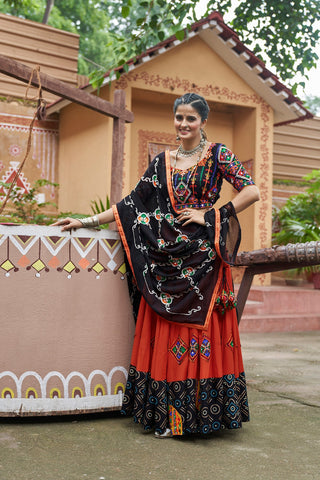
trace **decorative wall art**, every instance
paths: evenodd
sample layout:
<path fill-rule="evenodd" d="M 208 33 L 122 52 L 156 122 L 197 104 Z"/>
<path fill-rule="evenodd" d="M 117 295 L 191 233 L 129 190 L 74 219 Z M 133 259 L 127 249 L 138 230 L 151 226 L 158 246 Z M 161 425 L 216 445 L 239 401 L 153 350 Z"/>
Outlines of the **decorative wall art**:
<path fill-rule="evenodd" d="M 47 120 L 45 121 L 36 121 L 33 130 L 32 139 L 31 153 L 24 167 L 24 171 L 20 176 L 18 182 L 27 186 L 20 185 L 21 188 L 28 189 L 37 180 L 42 178 L 58 184 L 58 120 Z M 6 113 L 0 113 L 0 154 L 1 158 L 0 171 L 2 182 L 9 183 L 12 176 L 19 166 L 25 155 L 29 133 L 29 126 L 33 117 L 27 114 L 25 115 Z M 57 200 L 57 194 L 53 186 L 43 187 L 48 194 L 46 201 Z"/>
<path fill-rule="evenodd" d="M 80 229 L 73 233 L 63 232 L 57 227 L 25 225 L 0 225 L 0 285 L 2 297 L 1 316 L 2 332 L 0 340 L 0 416 L 78 413 L 120 409 L 129 365 L 134 325 L 126 278 L 126 271 L 121 244 L 118 233 L 113 231 Z"/>

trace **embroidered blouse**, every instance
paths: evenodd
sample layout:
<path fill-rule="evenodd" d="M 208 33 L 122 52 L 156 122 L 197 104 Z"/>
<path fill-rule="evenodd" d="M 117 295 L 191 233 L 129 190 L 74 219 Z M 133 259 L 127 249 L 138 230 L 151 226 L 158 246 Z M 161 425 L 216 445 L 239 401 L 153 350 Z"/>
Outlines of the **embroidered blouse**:
<path fill-rule="evenodd" d="M 179 210 L 189 207 L 199 208 L 212 207 L 220 197 L 220 192 L 223 180 L 224 179 L 231 183 L 237 191 L 241 191 L 245 186 L 254 184 L 252 179 L 235 155 L 224 145 L 212 143 L 207 151 L 206 155 L 199 161 L 195 170 L 191 167 L 185 170 L 176 169 L 172 168 L 172 177 L 173 189 L 176 202 L 176 208 Z M 187 191 L 185 191 L 185 186 L 187 186 Z"/>

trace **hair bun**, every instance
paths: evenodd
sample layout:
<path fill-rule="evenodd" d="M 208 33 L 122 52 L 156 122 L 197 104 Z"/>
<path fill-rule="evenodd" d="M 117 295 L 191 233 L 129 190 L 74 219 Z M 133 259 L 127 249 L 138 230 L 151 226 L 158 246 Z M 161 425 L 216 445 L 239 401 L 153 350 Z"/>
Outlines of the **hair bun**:
<path fill-rule="evenodd" d="M 202 121 L 207 120 L 208 116 L 210 110 L 207 101 L 201 96 L 195 93 L 187 93 L 180 97 L 175 100 L 173 110 L 175 114 L 178 107 L 178 106 L 183 104 L 187 104 L 191 106 L 197 111 L 200 116 Z"/>

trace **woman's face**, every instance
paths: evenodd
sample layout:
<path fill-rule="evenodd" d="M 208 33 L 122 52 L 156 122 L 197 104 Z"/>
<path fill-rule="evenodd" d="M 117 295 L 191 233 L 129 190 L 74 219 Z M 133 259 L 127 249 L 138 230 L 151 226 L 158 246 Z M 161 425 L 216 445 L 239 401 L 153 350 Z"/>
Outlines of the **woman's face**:
<path fill-rule="evenodd" d="M 206 120 L 202 122 L 199 113 L 190 105 L 186 104 L 182 104 L 177 107 L 174 118 L 174 125 L 177 133 L 182 140 L 190 141 L 195 140 L 199 141 L 201 137 L 200 129 L 206 124 Z"/>

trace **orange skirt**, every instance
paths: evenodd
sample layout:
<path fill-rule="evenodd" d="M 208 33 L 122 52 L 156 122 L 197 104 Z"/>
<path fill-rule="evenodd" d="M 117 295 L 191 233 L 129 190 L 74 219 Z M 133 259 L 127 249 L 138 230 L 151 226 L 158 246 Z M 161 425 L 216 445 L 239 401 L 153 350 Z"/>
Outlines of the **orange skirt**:
<path fill-rule="evenodd" d="M 174 435 L 180 435 L 188 433 L 208 433 L 225 428 L 241 428 L 242 422 L 249 421 L 249 415 L 246 386 L 236 314 L 236 310 L 230 310 L 222 315 L 214 310 L 208 329 L 204 330 L 182 326 L 168 321 L 157 315 L 142 297 L 138 315 L 131 362 L 122 409 L 122 413 L 133 416 L 135 421 L 142 424 L 146 430 L 153 429 L 161 434 L 169 427 Z"/>

